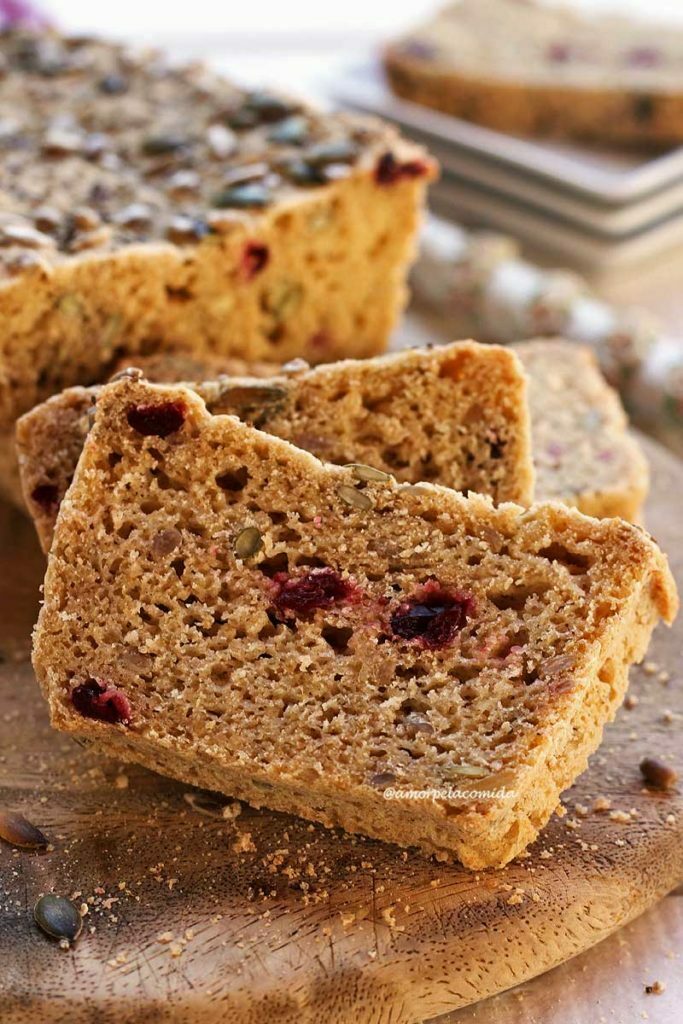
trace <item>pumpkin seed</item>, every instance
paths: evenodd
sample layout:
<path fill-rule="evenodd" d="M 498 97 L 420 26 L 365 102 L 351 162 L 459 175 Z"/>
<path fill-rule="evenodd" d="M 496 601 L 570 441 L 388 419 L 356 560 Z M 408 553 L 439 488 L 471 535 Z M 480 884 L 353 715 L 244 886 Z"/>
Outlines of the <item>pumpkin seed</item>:
<path fill-rule="evenodd" d="M 321 185 L 326 183 L 326 179 L 322 169 L 314 166 L 306 161 L 299 159 L 290 159 L 278 163 L 278 170 L 289 180 L 295 184 L 305 186 Z"/>
<path fill-rule="evenodd" d="M 210 818 L 223 819 L 222 810 L 225 805 L 225 803 L 212 793 L 186 792 L 183 795 L 184 799 L 193 810 L 202 815 Z"/>
<path fill-rule="evenodd" d="M 305 151 L 304 156 L 305 161 L 314 167 L 323 167 L 329 164 L 344 163 L 353 163 L 357 157 L 359 152 L 358 146 L 350 140 L 339 139 L 341 140 L 332 141 L 316 144 Z"/>
<path fill-rule="evenodd" d="M 380 788 L 390 785 L 396 781 L 396 776 L 391 772 L 388 771 L 375 774 L 370 778 L 370 785 Z"/>
<path fill-rule="evenodd" d="M 308 126 L 305 118 L 300 116 L 291 116 L 275 125 L 268 135 L 268 140 L 275 143 L 293 145 L 303 145 L 307 140 L 308 130 Z"/>
<path fill-rule="evenodd" d="M 387 482 L 392 479 L 391 475 L 387 473 L 370 466 L 363 464 L 350 463 L 345 466 L 352 470 L 355 477 L 359 480 L 369 482 Z"/>
<path fill-rule="evenodd" d="M 259 121 L 268 123 L 279 121 L 295 112 L 297 108 L 293 103 L 282 97 L 263 91 L 255 91 L 247 94 L 245 101 L 246 108 L 257 116 Z"/>
<path fill-rule="evenodd" d="M 364 511 L 370 510 L 373 506 L 373 502 L 368 495 L 349 485 L 341 485 L 338 489 L 337 493 L 341 500 L 346 504 L 357 509 Z"/>
<path fill-rule="evenodd" d="M 236 536 L 234 544 L 235 554 L 241 559 L 245 559 L 257 553 L 263 546 L 263 539 L 259 530 L 252 526 L 243 528 Z"/>
<path fill-rule="evenodd" d="M 76 940 L 82 931 L 82 919 L 81 915 L 74 905 L 67 899 L 53 894 L 46 894 L 38 899 L 34 908 L 34 918 L 38 926 L 47 934 L 54 938 L 71 942 Z"/>
<path fill-rule="evenodd" d="M 295 282 L 283 280 L 272 287 L 263 298 L 267 309 L 277 320 L 282 320 L 294 313 L 301 303 L 303 296 L 303 289 L 301 285 Z"/>
<path fill-rule="evenodd" d="M 178 152 L 186 147 L 188 142 L 187 138 L 171 134 L 162 134 L 164 135 L 149 136 L 143 141 L 142 148 L 142 152 L 148 156 L 160 156 Z"/>
<path fill-rule="evenodd" d="M 260 184 L 252 183 L 227 188 L 213 197 L 212 206 L 222 209 L 233 208 L 238 209 L 253 208 L 261 208 L 267 206 L 272 200 L 272 194 L 269 189 Z"/>
<path fill-rule="evenodd" d="M 37 849 L 44 848 L 48 845 L 48 841 L 44 834 L 21 814 L 9 812 L 0 812 L 0 838 L 17 847 L 29 849 Z"/>
<path fill-rule="evenodd" d="M 71 317 L 79 317 L 83 311 L 83 307 L 80 301 L 75 295 L 66 293 L 57 300 L 57 306 L 61 314 Z"/>
<path fill-rule="evenodd" d="M 451 766 L 451 770 L 455 774 L 473 778 L 483 777 L 491 773 L 486 768 L 465 763 Z"/>
<path fill-rule="evenodd" d="M 249 384 L 245 383 L 226 388 L 221 394 L 219 404 L 221 409 L 229 408 L 237 411 L 240 416 L 245 417 L 257 410 L 272 412 L 288 398 L 288 391 L 284 388 L 273 385 L 257 384 Z"/>

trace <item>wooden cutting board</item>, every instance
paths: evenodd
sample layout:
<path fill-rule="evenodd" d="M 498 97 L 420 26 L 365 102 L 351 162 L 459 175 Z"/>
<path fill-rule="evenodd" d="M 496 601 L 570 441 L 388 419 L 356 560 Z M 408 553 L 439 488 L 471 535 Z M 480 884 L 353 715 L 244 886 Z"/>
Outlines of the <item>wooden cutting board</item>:
<path fill-rule="evenodd" d="M 108 761 L 51 732 L 27 657 L 43 564 L 29 526 L 16 512 L 0 511 L 0 757 L 0 806 L 20 811 L 47 833 L 55 848 L 41 854 L 16 851 L 0 842 L 0 1020 L 5 1024 L 200 1024 L 309 1022 L 313 1024 L 403 1024 L 435 1016 L 524 981 L 587 948 L 644 910 L 683 879 L 683 792 L 657 793 L 643 789 L 637 765 L 643 756 L 666 754 L 683 774 L 681 742 L 683 619 L 670 631 L 658 629 L 645 667 L 632 671 L 631 691 L 638 705 L 621 711 L 586 773 L 566 796 L 567 816 L 554 818 L 528 856 L 503 870 L 474 874 L 375 842 L 351 838 L 280 815 L 245 809 L 232 821 L 230 803 L 140 770 Z M 683 580 L 683 551 L 680 508 L 683 468 L 673 457 L 649 444 L 654 480 L 647 524 L 671 557 L 680 584 Z M 36 897 L 50 890 L 89 906 L 83 933 L 75 947 L 65 952 L 36 929 L 31 916 Z M 578 815 L 602 795 L 628 820 L 613 820 L 606 811 Z"/>

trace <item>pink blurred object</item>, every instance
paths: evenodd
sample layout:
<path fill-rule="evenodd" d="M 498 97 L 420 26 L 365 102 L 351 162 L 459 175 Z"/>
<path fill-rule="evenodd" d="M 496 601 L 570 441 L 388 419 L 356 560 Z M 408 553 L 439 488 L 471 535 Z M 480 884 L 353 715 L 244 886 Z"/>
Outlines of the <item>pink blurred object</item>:
<path fill-rule="evenodd" d="M 31 29 L 44 29 L 51 25 L 50 19 L 36 6 L 23 0 L 0 0 L 0 28 L 4 29 L 9 27 L 20 26 Z"/>

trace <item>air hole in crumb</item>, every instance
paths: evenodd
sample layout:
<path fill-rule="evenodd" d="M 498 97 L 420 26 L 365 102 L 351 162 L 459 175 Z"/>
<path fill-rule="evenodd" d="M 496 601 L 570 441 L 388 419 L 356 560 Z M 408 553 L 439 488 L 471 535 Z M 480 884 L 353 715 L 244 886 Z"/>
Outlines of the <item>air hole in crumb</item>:
<path fill-rule="evenodd" d="M 152 499 L 148 499 L 140 503 L 140 510 L 143 514 L 147 515 L 157 511 L 161 508 L 161 504 L 156 500 Z"/>
<path fill-rule="evenodd" d="M 539 679 L 539 670 L 538 666 L 529 667 L 525 665 L 523 677 L 524 685 L 529 686 L 531 685 Z"/>
<path fill-rule="evenodd" d="M 323 560 L 316 556 L 300 556 L 296 558 L 296 566 L 304 566 L 314 568 L 323 568 L 327 567 L 327 563 Z"/>
<path fill-rule="evenodd" d="M 157 482 L 157 486 L 162 490 L 172 490 L 184 492 L 187 490 L 183 485 L 169 477 L 161 468 L 156 468 L 151 471 Z"/>
<path fill-rule="evenodd" d="M 541 596 L 549 590 L 549 586 L 543 583 L 539 583 L 533 586 L 522 587 L 501 593 L 494 593 L 489 595 L 489 599 L 494 606 L 500 610 L 510 610 L 521 611 L 530 597 L 537 596 Z"/>
<path fill-rule="evenodd" d="M 395 469 L 403 469 L 407 468 L 409 464 L 406 460 L 401 458 L 400 454 L 394 448 L 388 447 L 382 451 L 381 458 L 384 460 L 385 464 Z"/>
<path fill-rule="evenodd" d="M 282 552 L 278 554 L 262 560 L 256 567 L 262 573 L 267 577 L 272 578 L 279 572 L 287 572 L 289 568 L 289 560 L 286 552 Z"/>
<path fill-rule="evenodd" d="M 346 651 L 349 641 L 353 634 L 353 629 L 350 627 L 336 627 L 330 624 L 325 624 L 321 630 L 321 634 L 324 640 L 338 653 Z"/>
<path fill-rule="evenodd" d="M 125 540 L 130 536 L 134 529 L 134 523 L 126 521 L 118 528 L 116 532 L 118 537 Z"/>
<path fill-rule="evenodd" d="M 417 679 L 427 675 L 427 670 L 425 666 L 419 663 L 415 664 L 410 666 L 402 665 L 398 665 L 395 670 L 395 676 L 408 679 Z"/>
<path fill-rule="evenodd" d="M 540 556 L 552 562 L 557 562 L 563 565 L 571 574 L 576 575 L 584 573 L 590 567 L 591 561 L 589 557 L 571 551 L 563 545 L 557 542 L 555 542 L 545 548 L 541 549 L 536 553 Z"/>
<path fill-rule="evenodd" d="M 178 578 L 182 578 L 185 568 L 185 561 L 179 558 L 171 561 L 171 566 L 178 577 Z"/>
<path fill-rule="evenodd" d="M 401 712 L 404 714 L 424 713 L 430 709 L 430 705 L 428 701 L 423 698 L 413 697 L 403 701 L 401 705 Z"/>
<path fill-rule="evenodd" d="M 243 466 L 236 470 L 229 470 L 215 477 L 217 485 L 222 489 L 227 491 L 236 492 L 243 490 L 247 483 L 249 478 L 249 474 L 247 468 Z"/>
<path fill-rule="evenodd" d="M 121 453 L 117 452 L 110 452 L 108 456 L 108 460 L 110 467 L 114 467 L 121 462 L 123 457 Z"/>
<path fill-rule="evenodd" d="M 281 543 L 296 543 L 301 542 L 301 534 L 297 531 L 289 528 L 285 528 L 277 531 L 277 540 Z M 297 564 L 301 564 L 299 561 Z"/>
<path fill-rule="evenodd" d="M 277 635 L 277 624 L 270 621 L 260 629 L 257 635 L 260 640 L 270 639 Z"/>

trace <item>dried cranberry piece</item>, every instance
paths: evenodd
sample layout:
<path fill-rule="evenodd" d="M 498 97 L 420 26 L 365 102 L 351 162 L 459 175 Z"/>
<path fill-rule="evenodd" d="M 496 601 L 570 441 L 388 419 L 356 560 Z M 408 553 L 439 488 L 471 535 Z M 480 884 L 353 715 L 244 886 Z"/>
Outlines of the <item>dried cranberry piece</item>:
<path fill-rule="evenodd" d="M 462 628 L 473 611 L 473 602 L 471 597 L 457 592 L 451 592 L 443 588 L 437 582 L 429 582 L 412 598 L 400 604 L 390 617 L 390 626 L 395 636 L 411 641 L 419 641 L 423 646 L 433 649 L 441 648 L 451 643 Z"/>
<path fill-rule="evenodd" d="M 392 152 L 388 151 L 380 157 L 375 169 L 375 181 L 381 185 L 391 185 L 403 178 L 416 178 L 428 174 L 428 166 L 426 162 L 421 160 L 398 161 Z"/>
<path fill-rule="evenodd" d="M 60 500 L 58 487 L 54 484 L 45 483 L 36 486 L 31 493 L 31 499 L 41 508 L 47 513 L 55 512 L 59 506 Z"/>
<path fill-rule="evenodd" d="M 77 712 L 85 717 L 112 724 L 127 723 L 131 720 L 131 708 L 127 696 L 120 690 L 110 684 L 94 678 L 90 678 L 78 685 L 72 690 L 71 697 L 72 704 Z"/>
<path fill-rule="evenodd" d="M 273 579 L 278 590 L 273 601 L 280 613 L 287 613 L 306 617 L 318 609 L 325 609 L 353 598 L 356 591 L 354 585 L 340 576 L 336 571 L 329 567 L 313 568 L 302 575 L 292 577 L 284 573 L 278 573 Z"/>
<path fill-rule="evenodd" d="M 127 414 L 127 419 L 130 426 L 139 433 L 145 436 L 156 436 L 165 437 L 177 431 L 183 425 L 187 412 L 185 404 L 181 401 L 150 404 L 142 404 L 129 407 Z"/>
<path fill-rule="evenodd" d="M 242 256 L 240 270 L 241 275 L 243 280 L 248 282 L 265 269 L 269 261 L 270 255 L 268 246 L 259 242 L 251 241 L 245 245 Z"/>

